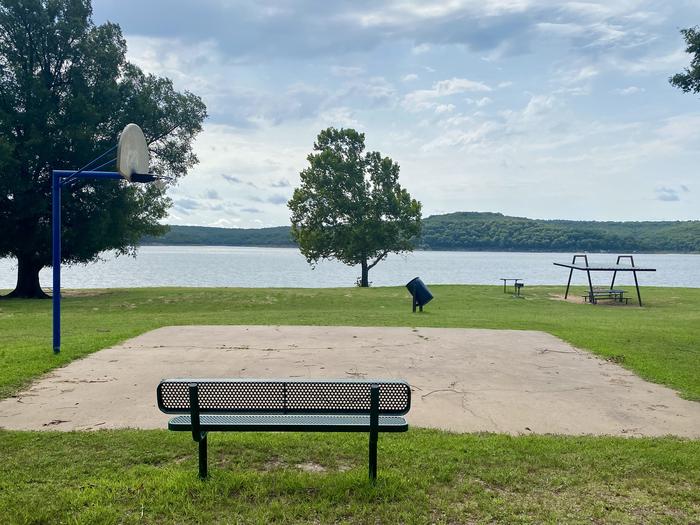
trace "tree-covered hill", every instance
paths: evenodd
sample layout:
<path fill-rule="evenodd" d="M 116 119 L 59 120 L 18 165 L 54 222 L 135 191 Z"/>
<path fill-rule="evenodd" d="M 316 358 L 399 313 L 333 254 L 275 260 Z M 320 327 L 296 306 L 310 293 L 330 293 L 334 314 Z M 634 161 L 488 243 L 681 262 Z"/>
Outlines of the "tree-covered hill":
<path fill-rule="evenodd" d="M 505 216 L 499 213 L 456 212 L 444 215 L 432 216 L 425 220 L 421 244 L 422 248 L 440 250 L 546 251 L 673 252 L 700 252 L 700 221 L 628 222 L 567 221 L 561 220 L 540 220 Z"/>
<path fill-rule="evenodd" d="M 620 222 L 545 220 L 511 217 L 499 213 L 457 212 L 448 214 L 431 216 L 423 220 L 423 233 L 418 245 L 420 249 L 437 250 L 547 251 L 576 252 L 580 251 L 700 253 L 700 221 Z M 238 229 L 183 226 L 171 226 L 169 232 L 159 238 L 145 237 L 143 244 L 182 245 L 215 245 L 289 247 L 295 246 L 287 226 L 257 229 Z"/>
<path fill-rule="evenodd" d="M 291 247 L 295 246 L 291 236 L 290 227 L 284 226 L 254 229 L 225 228 L 194 226 L 170 226 L 167 233 L 159 237 L 144 237 L 142 244 L 147 245 L 199 245 L 222 246 L 247 246 L 270 247 Z"/>

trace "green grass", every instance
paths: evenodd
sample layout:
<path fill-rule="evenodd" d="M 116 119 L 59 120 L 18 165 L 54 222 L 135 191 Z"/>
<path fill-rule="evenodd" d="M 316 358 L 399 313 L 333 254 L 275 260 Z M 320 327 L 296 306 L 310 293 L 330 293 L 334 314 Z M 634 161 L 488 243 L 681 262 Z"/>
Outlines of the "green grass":
<path fill-rule="evenodd" d="M 552 300 L 549 294 L 561 294 L 563 287 L 527 287 L 525 299 L 519 300 L 502 293 L 497 286 L 430 286 L 436 298 L 421 314 L 412 314 L 405 288 L 335 289 L 204 289 L 170 288 L 92 291 L 92 295 L 67 296 L 63 302 L 63 345 L 60 357 L 51 354 L 51 305 L 49 301 L 0 300 L 0 397 L 10 396 L 29 381 L 57 366 L 160 326 L 196 324 L 268 324 L 466 327 L 536 330 L 549 332 L 577 346 L 614 360 L 648 380 L 671 386 L 688 399 L 700 400 L 700 289 L 662 288 L 644 288 L 645 307 L 593 306 Z"/>
<path fill-rule="evenodd" d="M 378 484 L 373 488 L 366 480 L 367 436 L 335 434 L 212 434 L 210 448 L 211 479 L 202 483 L 196 477 L 196 448 L 189 435 L 164 431 L 40 432 L 0 432 L 0 523 L 342 523 L 700 523 L 700 440 L 545 436 L 461 435 L 413 428 L 406 434 L 380 436 Z M 346 289 L 146 289 L 90 291 L 65 297 L 63 352 L 57 357 L 51 353 L 50 301 L 0 301 L 0 398 L 9 395 L 50 369 L 159 326 L 188 324 L 276 324 L 469 327 L 543 330 L 630 368 L 647 379 L 669 385 L 688 398 L 700 401 L 700 289 L 644 288 L 646 308 L 578 305 L 551 300 L 550 295 L 563 291 L 558 287 L 527 287 L 525 300 L 512 299 L 495 286 L 430 286 L 436 298 L 422 314 L 412 314 L 404 288 Z M 307 463 L 322 467 L 322 472 L 307 472 L 298 466 Z"/>
<path fill-rule="evenodd" d="M 366 470 L 367 436 L 340 434 L 212 434 L 210 449 L 210 479 L 203 483 L 197 479 L 195 445 L 188 435 L 155 431 L 106 431 L 95 433 L 0 433 L 3 460 L 0 464 L 0 509 L 3 523 L 84 523 L 348 523 L 698 523 L 700 519 L 700 442 L 666 439 L 583 438 L 534 436 L 462 435 L 413 429 L 404 435 L 382 435 L 379 444 L 379 477 L 375 488 L 368 483 Z M 323 472 L 304 472 L 300 464 L 313 464 Z"/>

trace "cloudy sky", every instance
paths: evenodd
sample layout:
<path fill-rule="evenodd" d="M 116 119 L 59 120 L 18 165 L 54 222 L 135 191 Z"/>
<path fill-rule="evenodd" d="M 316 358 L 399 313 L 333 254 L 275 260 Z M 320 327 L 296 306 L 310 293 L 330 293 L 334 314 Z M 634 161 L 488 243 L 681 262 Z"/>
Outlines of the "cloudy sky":
<path fill-rule="evenodd" d="M 341 0 L 254 1 L 216 0 L 93 0 L 95 22 L 119 22 L 129 45 L 129 59 L 149 72 L 172 78 L 178 90 L 190 90 L 205 99 L 210 116 L 195 146 L 201 162 L 174 190 L 169 223 L 239 227 L 283 225 L 289 222 L 286 205 L 318 132 L 327 126 L 352 127 L 365 132 L 368 147 L 391 157 L 401 165 L 401 183 L 424 205 L 424 215 L 460 211 L 492 211 L 537 218 L 624 220 L 699 219 L 700 215 L 700 98 L 669 86 L 668 77 L 690 64 L 679 29 L 700 23 L 700 6 L 696 0 L 616 0 L 586 1 L 532 0 Z"/>

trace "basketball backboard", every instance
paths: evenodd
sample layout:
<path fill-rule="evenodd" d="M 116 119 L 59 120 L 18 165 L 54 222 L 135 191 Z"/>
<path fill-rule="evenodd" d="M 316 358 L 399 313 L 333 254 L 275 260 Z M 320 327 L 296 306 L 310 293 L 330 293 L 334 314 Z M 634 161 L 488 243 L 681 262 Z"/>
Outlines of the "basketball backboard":
<path fill-rule="evenodd" d="M 145 175 L 149 173 L 149 153 L 147 143 L 142 130 L 137 124 L 129 123 L 123 130 L 120 135 L 118 143 L 116 164 L 118 172 L 128 181 L 132 181 L 132 176 L 137 175 Z"/>

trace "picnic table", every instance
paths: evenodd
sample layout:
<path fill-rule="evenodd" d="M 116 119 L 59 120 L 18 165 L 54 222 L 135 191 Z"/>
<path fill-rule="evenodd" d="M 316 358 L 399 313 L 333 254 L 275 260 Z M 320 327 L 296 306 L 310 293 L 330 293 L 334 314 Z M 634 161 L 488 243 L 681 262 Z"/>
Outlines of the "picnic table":
<path fill-rule="evenodd" d="M 507 288 L 507 282 L 509 281 L 513 281 L 514 291 L 516 291 L 517 292 L 519 287 L 518 286 L 519 281 L 520 281 L 524 280 L 520 278 L 501 278 L 499 279 L 503 281 L 503 287 L 504 293 L 507 293 L 506 286 Z"/>
<path fill-rule="evenodd" d="M 627 291 L 620 289 L 594 288 L 591 295 L 590 291 L 582 296 L 585 302 L 589 302 L 592 300 L 596 301 L 599 299 L 612 299 L 616 302 L 621 302 L 629 303 L 629 298 L 623 296 Z"/>

